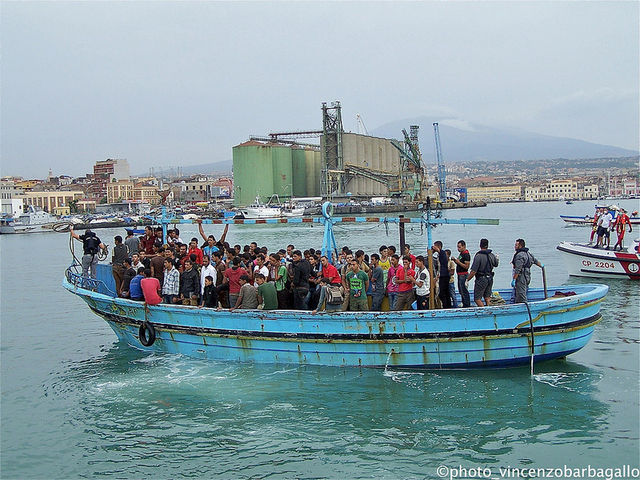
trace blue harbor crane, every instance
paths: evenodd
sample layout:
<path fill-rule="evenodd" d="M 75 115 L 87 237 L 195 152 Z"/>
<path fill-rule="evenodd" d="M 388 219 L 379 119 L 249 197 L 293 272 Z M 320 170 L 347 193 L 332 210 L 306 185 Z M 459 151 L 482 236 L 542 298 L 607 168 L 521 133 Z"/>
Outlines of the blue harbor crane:
<path fill-rule="evenodd" d="M 444 162 L 443 162 L 441 149 L 438 122 L 433 123 L 435 136 L 435 142 L 437 165 L 437 175 L 439 194 L 439 198 L 441 202 L 446 202 L 447 198 L 446 189 L 446 175 Z"/>

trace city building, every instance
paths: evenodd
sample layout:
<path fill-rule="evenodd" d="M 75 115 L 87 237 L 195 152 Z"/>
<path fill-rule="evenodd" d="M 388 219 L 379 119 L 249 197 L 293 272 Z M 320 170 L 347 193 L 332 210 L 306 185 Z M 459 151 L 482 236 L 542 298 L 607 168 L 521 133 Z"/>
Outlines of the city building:
<path fill-rule="evenodd" d="M 11 180 L 2 180 L 0 183 L 0 213 L 7 215 L 16 217 L 23 213 L 23 189 L 16 186 L 15 182 Z"/>
<path fill-rule="evenodd" d="M 489 185 L 487 186 L 479 186 L 467 187 L 467 201 L 491 201 L 495 202 L 506 201 L 515 201 L 522 200 L 523 196 L 523 185 Z"/>
<path fill-rule="evenodd" d="M 85 195 L 83 191 L 72 191 L 39 191 L 41 192 L 32 191 L 23 193 L 23 199 L 24 205 L 32 205 L 36 207 L 39 207 L 48 212 L 53 214 L 55 207 L 71 206 L 72 201 L 79 205 L 79 201 L 83 199 Z"/>

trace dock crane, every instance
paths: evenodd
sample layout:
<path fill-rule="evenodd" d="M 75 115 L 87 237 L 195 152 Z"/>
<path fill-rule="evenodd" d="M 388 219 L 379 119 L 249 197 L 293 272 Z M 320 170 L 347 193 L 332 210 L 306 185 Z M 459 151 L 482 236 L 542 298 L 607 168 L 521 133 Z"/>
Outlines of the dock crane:
<path fill-rule="evenodd" d="M 439 200 L 442 202 L 446 202 L 447 198 L 446 189 L 446 174 L 444 162 L 442 158 L 441 146 L 440 145 L 439 127 L 437 122 L 433 123 L 435 138 L 435 143 L 437 166 L 437 176 L 439 195 Z"/>

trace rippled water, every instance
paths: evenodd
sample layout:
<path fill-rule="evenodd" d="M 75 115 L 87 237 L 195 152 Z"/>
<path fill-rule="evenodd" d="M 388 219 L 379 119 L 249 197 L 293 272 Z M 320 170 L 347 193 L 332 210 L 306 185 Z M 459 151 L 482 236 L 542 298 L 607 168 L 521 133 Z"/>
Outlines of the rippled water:
<path fill-rule="evenodd" d="M 594 465 L 615 467 L 624 464 L 639 465 L 639 284 L 628 281 L 607 281 L 612 290 L 601 308 L 604 316 L 589 346 L 565 360 L 538 365 L 532 378 L 527 368 L 483 371 L 409 372 L 375 369 L 276 366 L 200 361 L 178 356 L 147 355 L 118 342 L 110 327 L 59 286 L 69 258 L 66 235 L 45 234 L 29 236 L 2 236 L 1 413 L 1 464 L 3 478 L 74 478 L 96 476 L 139 478 L 211 477 L 232 478 L 436 478 L 436 466 L 543 467 Z M 557 214 L 584 214 L 593 205 L 586 201 L 569 206 L 558 204 L 514 204 L 448 213 L 453 218 L 473 216 L 502 219 L 500 227 L 453 226 L 435 230 L 434 239 L 442 238 L 447 248 L 463 237 L 473 246 L 485 235 L 503 256 L 496 283 L 506 286 L 510 275 L 507 267 L 514 239 L 522 235 L 548 268 L 550 285 L 593 281 L 568 277 L 555 244 L 561 240 L 579 240 L 588 235 L 588 229 L 564 226 Z M 233 226 L 229 241 L 245 244 L 254 239 L 270 248 L 291 242 L 301 246 L 317 246 L 321 241 L 320 227 L 281 226 Z M 337 230 L 338 244 L 354 244 L 354 238 L 368 251 L 382 243 L 398 243 L 396 229 L 355 225 Z M 416 225 L 407 231 L 407 240 L 417 252 L 426 242 Z M 106 240 L 122 231 L 100 230 L 98 234 Z M 185 226 L 183 239 L 196 231 Z M 533 283 L 541 284 L 536 270 Z"/>

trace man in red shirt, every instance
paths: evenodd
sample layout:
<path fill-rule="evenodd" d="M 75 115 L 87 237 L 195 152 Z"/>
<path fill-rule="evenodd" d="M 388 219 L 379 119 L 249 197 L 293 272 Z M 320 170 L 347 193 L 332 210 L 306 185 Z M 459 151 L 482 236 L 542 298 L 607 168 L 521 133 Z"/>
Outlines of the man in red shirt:
<path fill-rule="evenodd" d="M 409 244 L 405 244 L 404 247 L 404 256 L 409 256 L 411 260 L 411 268 L 414 269 L 415 269 L 416 256 L 410 253 L 410 246 Z"/>
<path fill-rule="evenodd" d="M 141 250 L 148 254 L 153 255 L 154 253 L 153 247 L 155 243 L 156 238 L 151 227 L 146 225 L 145 230 L 145 235 L 140 238 L 140 244 Z"/>
<path fill-rule="evenodd" d="M 415 278 L 415 271 L 411 267 L 411 256 L 403 256 L 403 266 L 398 266 L 395 275 L 395 281 L 398 286 L 398 292 L 395 304 L 394 310 L 403 310 L 408 306 L 410 307 L 414 300 L 414 294 L 413 285 Z"/>
<path fill-rule="evenodd" d="M 336 267 L 329 263 L 328 259 L 325 255 L 321 257 L 322 272 L 322 276 L 327 278 L 330 280 L 330 284 L 337 285 L 341 285 L 342 281 L 341 277 Z"/>
<path fill-rule="evenodd" d="M 196 259 L 195 261 L 198 265 L 202 265 L 203 261 L 203 252 L 198 246 L 198 241 L 196 237 L 192 238 L 189 245 L 189 249 L 187 253 L 187 257 L 190 257 L 191 253 L 196 255 Z"/>
<path fill-rule="evenodd" d="M 144 299 L 146 304 L 151 305 L 156 305 L 162 302 L 162 298 L 159 294 L 161 291 L 161 286 L 159 280 L 156 278 L 151 276 L 151 269 L 145 269 L 144 274 L 145 278 L 140 281 L 140 285 L 143 293 Z"/>
<path fill-rule="evenodd" d="M 247 273 L 244 269 L 240 267 L 240 258 L 236 256 L 233 260 L 231 268 L 227 268 L 224 272 L 223 285 L 229 284 L 229 304 L 231 307 L 235 306 L 238 298 L 241 286 L 239 282 L 241 275 L 247 275 Z"/>

